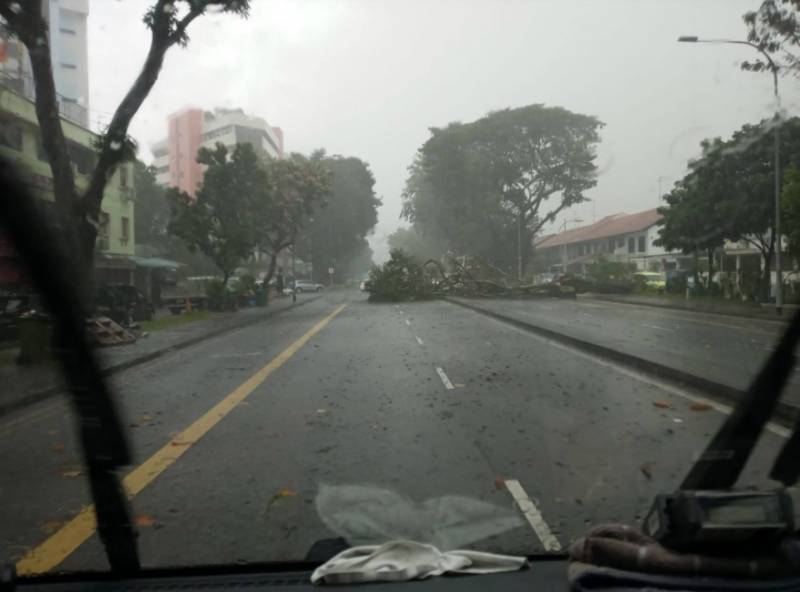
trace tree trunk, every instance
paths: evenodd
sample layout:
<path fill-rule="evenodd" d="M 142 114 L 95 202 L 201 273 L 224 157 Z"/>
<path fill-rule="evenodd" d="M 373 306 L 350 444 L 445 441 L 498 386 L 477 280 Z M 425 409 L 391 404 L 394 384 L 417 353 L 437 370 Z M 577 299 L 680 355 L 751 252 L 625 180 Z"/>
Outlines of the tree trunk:
<path fill-rule="evenodd" d="M 699 255 L 696 249 L 693 253 L 693 273 L 695 287 L 700 285 L 699 274 Z"/>
<path fill-rule="evenodd" d="M 774 249 L 773 245 L 770 245 L 770 247 L 762 252 L 764 260 L 764 268 L 762 272 L 761 285 L 762 298 L 764 302 L 768 302 L 770 299 L 771 277 L 771 268 Z"/>
<path fill-rule="evenodd" d="M 707 249 L 708 266 L 707 291 L 709 295 L 711 294 L 713 282 L 714 264 L 714 248 Z"/>
<path fill-rule="evenodd" d="M 277 252 L 270 252 L 270 260 L 266 275 L 264 279 L 264 285 L 268 288 L 269 283 L 274 275 L 275 271 L 277 267 Z"/>

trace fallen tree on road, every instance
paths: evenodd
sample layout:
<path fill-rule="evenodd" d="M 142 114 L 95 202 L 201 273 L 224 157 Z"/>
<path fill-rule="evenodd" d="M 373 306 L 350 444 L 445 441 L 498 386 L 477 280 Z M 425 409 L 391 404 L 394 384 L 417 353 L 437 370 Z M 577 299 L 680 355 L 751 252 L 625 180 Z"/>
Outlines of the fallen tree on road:
<path fill-rule="evenodd" d="M 477 263 L 467 267 L 457 260 L 452 258 L 445 264 L 433 258 L 421 263 L 400 249 L 391 250 L 389 261 L 382 266 L 372 268 L 368 282 L 369 302 L 389 302 L 423 300 L 448 296 L 473 297 L 537 298 L 542 297 L 575 298 L 575 288 L 557 283 L 537 284 L 523 284 L 511 278 L 501 270 L 489 265 Z"/>

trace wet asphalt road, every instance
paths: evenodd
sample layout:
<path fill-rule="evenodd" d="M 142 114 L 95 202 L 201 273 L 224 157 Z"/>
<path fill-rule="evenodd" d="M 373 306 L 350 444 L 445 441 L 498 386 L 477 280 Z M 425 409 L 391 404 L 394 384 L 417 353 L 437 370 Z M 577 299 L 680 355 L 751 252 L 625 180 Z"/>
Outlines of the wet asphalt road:
<path fill-rule="evenodd" d="M 158 566 L 302 559 L 314 541 L 335 535 L 330 501 L 321 503 L 323 489 L 354 495 L 353 486 L 369 486 L 385 492 L 356 507 L 391 522 L 388 531 L 411 535 L 424 500 L 437 510 L 435 524 L 457 523 L 450 539 L 464 546 L 509 553 L 538 553 L 555 544 L 563 549 L 591 524 L 613 521 L 634 522 L 644 514 L 655 492 L 673 490 L 724 416 L 717 409 L 692 410 L 693 400 L 685 393 L 443 301 L 383 306 L 366 303 L 363 293 L 338 291 L 263 323 L 223 335 L 113 377 L 116 396 L 126 420 L 136 461 L 142 486 L 130 502 L 140 531 L 139 544 L 143 565 Z M 74 541 L 76 528 L 68 522 L 90 500 L 66 402 L 55 398 L 0 421 L 0 558 L 17 560 L 53 535 Z M 59 569 L 106 569 L 96 533 L 57 563 Z M 760 483 L 784 438 L 771 432 L 764 436 L 742 482 Z M 522 515 L 507 483 L 516 481 L 533 503 L 535 517 Z M 612 314 L 577 302 L 569 312 L 550 309 L 548 316 L 598 315 L 606 322 Z M 393 516 L 387 490 L 417 505 L 411 518 Z M 182 439 L 181 432 L 201 418 L 214 424 L 192 439 Z M 497 508 L 491 519 L 477 517 L 472 499 Z M 173 457 L 162 472 L 148 472 L 147 459 Z M 343 304 L 347 305 L 309 338 L 306 333 Z M 418 537 L 430 539 L 444 529 L 429 525 Z M 232 401 L 230 411 L 208 413 L 216 405 Z"/>

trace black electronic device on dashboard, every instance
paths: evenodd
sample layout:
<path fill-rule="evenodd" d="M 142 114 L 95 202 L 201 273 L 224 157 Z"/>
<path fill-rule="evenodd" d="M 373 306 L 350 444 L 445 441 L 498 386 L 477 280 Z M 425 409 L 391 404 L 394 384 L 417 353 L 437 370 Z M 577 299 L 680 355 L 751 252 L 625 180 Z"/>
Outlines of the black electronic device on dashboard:
<path fill-rule="evenodd" d="M 751 491 L 681 491 L 671 494 L 658 495 L 643 523 L 643 531 L 668 547 L 685 550 L 731 547 L 741 548 L 744 543 L 766 547 L 775 545 L 794 531 L 793 503 L 789 494 L 782 489 L 768 492 Z"/>

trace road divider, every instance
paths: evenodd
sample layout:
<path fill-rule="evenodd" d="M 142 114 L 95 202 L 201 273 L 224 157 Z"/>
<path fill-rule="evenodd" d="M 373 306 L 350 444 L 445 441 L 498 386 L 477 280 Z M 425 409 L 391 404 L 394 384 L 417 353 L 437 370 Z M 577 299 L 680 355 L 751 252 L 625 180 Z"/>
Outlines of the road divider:
<path fill-rule="evenodd" d="M 313 326 L 303 335 L 233 391 L 226 396 L 193 423 L 132 471 L 126 475 L 122 483 L 129 499 L 133 498 L 172 465 L 189 450 L 207 433 L 241 403 L 272 374 L 282 366 L 346 307 L 346 302 L 338 306 Z M 31 550 L 16 563 L 16 570 L 19 575 L 31 575 L 46 572 L 58 566 L 96 532 L 96 518 L 94 505 L 83 508 L 80 512 L 40 545 Z"/>
<path fill-rule="evenodd" d="M 482 307 L 477 304 L 459 299 L 445 298 L 446 302 L 464 308 L 525 331 L 594 355 L 617 364 L 657 378 L 663 382 L 699 391 L 708 396 L 729 403 L 735 403 L 744 396 L 744 391 L 729 385 L 676 369 L 666 365 L 548 328 Z M 776 416 L 786 422 L 794 423 L 800 415 L 800 407 L 782 402 L 778 402 L 775 412 Z"/>

